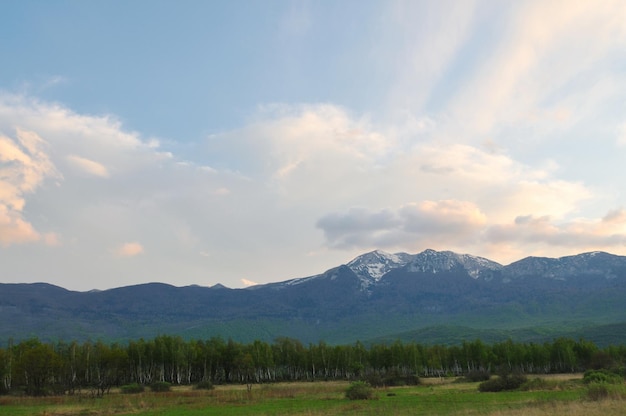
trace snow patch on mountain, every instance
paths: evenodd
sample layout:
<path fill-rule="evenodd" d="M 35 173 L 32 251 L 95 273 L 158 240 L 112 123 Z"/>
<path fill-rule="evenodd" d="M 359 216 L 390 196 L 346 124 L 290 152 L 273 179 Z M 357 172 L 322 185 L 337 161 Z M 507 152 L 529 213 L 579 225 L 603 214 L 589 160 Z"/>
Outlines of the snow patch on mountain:
<path fill-rule="evenodd" d="M 449 251 L 437 251 L 429 249 L 412 256 L 405 267 L 408 272 L 434 273 L 433 274 L 460 268 L 465 270 L 472 278 L 476 279 L 489 272 L 500 270 L 504 267 L 500 264 L 484 258 L 467 254 L 460 254 Z"/>
<path fill-rule="evenodd" d="M 500 264 L 482 257 L 475 256 L 466 254 L 461 254 L 451 253 L 454 254 L 460 263 L 466 270 L 471 277 L 475 279 L 479 278 L 486 271 L 493 271 L 502 270 L 504 266 Z"/>
<path fill-rule="evenodd" d="M 359 278 L 363 289 L 366 289 L 380 280 L 385 274 L 394 269 L 404 266 L 409 260 L 411 256 L 405 253 L 399 253 L 393 254 L 385 252 L 381 250 L 376 250 L 359 256 L 346 264 Z"/>

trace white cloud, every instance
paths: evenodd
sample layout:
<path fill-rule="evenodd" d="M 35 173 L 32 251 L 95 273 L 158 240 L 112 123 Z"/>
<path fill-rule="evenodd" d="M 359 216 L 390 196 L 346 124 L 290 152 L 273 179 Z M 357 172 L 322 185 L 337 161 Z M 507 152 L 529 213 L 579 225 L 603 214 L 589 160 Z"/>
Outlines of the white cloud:
<path fill-rule="evenodd" d="M 109 173 L 106 167 L 99 163 L 89 159 L 74 155 L 68 155 L 67 160 L 74 166 L 81 171 L 82 171 L 91 175 L 102 177 L 104 178 L 109 177 Z"/>

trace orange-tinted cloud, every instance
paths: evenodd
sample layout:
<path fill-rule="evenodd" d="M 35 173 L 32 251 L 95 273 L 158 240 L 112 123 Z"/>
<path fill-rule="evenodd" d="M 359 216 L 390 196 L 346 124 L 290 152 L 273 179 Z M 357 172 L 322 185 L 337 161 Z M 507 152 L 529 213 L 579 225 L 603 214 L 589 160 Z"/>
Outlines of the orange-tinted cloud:
<path fill-rule="evenodd" d="M 114 250 L 114 253 L 119 257 L 133 257 L 144 253 L 144 248 L 140 243 L 136 242 L 128 242 L 123 244 Z"/>

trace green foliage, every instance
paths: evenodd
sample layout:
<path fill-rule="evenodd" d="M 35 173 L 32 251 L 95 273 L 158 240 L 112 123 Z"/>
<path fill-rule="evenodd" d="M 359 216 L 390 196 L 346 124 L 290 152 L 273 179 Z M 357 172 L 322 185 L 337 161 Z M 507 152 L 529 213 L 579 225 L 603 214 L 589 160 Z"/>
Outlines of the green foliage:
<path fill-rule="evenodd" d="M 374 344 L 330 345 L 323 342 L 306 345 L 291 338 L 280 338 L 271 344 L 261 341 L 245 344 L 219 338 L 187 341 L 175 336 L 160 336 L 152 340 L 139 339 L 124 345 L 99 342 L 43 343 L 35 339 L 0 349 L 0 389 L 34 395 L 71 394 L 86 388 L 92 395 L 102 396 L 115 387 L 132 384 L 146 385 L 155 380 L 178 385 L 195 385 L 204 381 L 209 385 L 233 383 L 269 383 L 285 381 L 318 380 L 365 380 L 371 387 L 417 385 L 422 377 L 450 375 L 463 376 L 466 381 L 488 381 L 490 368 L 524 374 L 539 374 L 551 372 L 568 372 L 587 368 L 596 356 L 612 363 L 613 370 L 597 370 L 586 373 L 585 382 L 620 382 L 626 360 L 626 346 L 612 346 L 600 351 L 590 342 L 561 339 L 541 344 L 505 342 L 489 345 L 478 340 L 450 346 L 440 345 L 430 346 L 411 343 Z M 516 376 L 503 376 L 485 385 L 484 389 L 509 389 Z"/>
<path fill-rule="evenodd" d="M 143 385 L 136 383 L 132 383 L 130 384 L 124 385 L 120 387 L 120 389 L 121 393 L 126 394 L 136 394 L 144 392 L 145 389 Z"/>
<path fill-rule="evenodd" d="M 486 381 L 481 383 L 477 389 L 481 392 L 494 392 L 507 391 L 519 389 L 522 385 L 528 381 L 527 377 L 518 373 L 513 375 L 503 375 L 496 377 L 490 379 Z"/>
<path fill-rule="evenodd" d="M 599 383 L 604 384 L 621 384 L 624 380 L 622 376 L 611 371 L 607 370 L 589 370 L 584 373 L 583 380 L 585 384 Z"/>
<path fill-rule="evenodd" d="M 149 386 L 151 391 L 154 392 L 167 392 L 171 390 L 171 384 L 167 382 L 161 381 L 157 382 L 154 382 Z"/>
<path fill-rule="evenodd" d="M 363 381 L 357 381 L 350 384 L 345 393 L 345 397 L 351 400 L 368 400 L 373 398 L 373 388 L 367 383 Z"/>
<path fill-rule="evenodd" d="M 16 355 L 20 356 L 15 366 L 15 384 L 24 386 L 24 391 L 27 395 L 38 396 L 48 395 L 52 393 L 51 389 L 54 377 L 58 372 L 61 367 L 62 363 L 60 358 L 51 345 L 42 343 L 36 339 L 32 339 L 19 344 L 16 348 Z"/>

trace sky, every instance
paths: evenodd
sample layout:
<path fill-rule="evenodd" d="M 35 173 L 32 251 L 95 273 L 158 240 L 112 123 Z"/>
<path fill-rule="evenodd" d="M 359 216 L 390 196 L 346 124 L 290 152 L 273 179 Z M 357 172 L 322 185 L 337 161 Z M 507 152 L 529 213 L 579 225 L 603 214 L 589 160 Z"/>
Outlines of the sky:
<path fill-rule="evenodd" d="M 315 275 L 371 250 L 417 253 L 429 248 L 483 256 L 505 265 L 528 256 L 558 257 L 599 250 L 626 256 L 626 1 L 613 1 L 411 1 L 297 1 L 24 0 L 4 3 L 0 17 L 0 258 L 2 283 L 46 282 L 82 292 L 159 281 L 177 286 L 222 284 L 234 288 Z"/>

